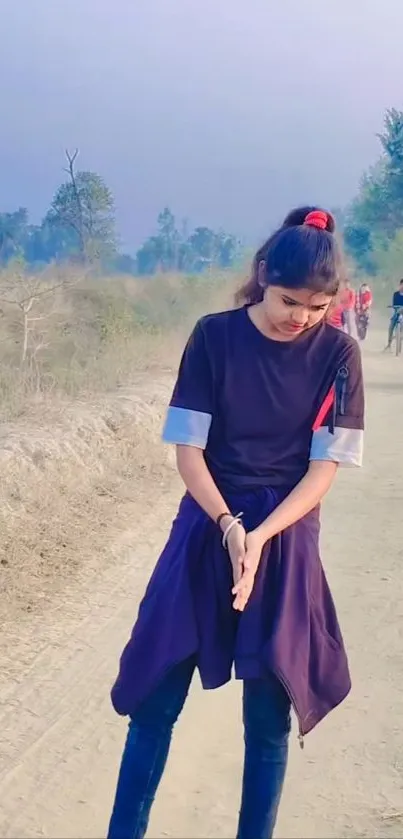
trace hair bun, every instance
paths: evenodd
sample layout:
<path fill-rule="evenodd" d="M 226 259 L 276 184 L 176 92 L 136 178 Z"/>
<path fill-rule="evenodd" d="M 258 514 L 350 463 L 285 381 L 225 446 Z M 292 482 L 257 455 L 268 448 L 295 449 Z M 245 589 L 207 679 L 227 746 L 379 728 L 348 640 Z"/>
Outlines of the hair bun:
<path fill-rule="evenodd" d="M 307 223 L 307 217 L 315 215 L 319 220 L 319 215 L 325 222 L 325 224 L 316 224 L 311 221 L 307 225 L 315 226 L 319 229 L 323 229 L 330 233 L 334 233 L 336 227 L 334 218 L 332 214 L 316 206 L 305 206 L 293 210 L 288 214 L 283 223 L 283 227 L 292 227 L 301 226 Z"/>
<path fill-rule="evenodd" d="M 326 212 L 318 210 L 308 213 L 304 221 L 304 225 L 315 227 L 322 230 L 326 230 L 328 220 L 328 216 Z"/>

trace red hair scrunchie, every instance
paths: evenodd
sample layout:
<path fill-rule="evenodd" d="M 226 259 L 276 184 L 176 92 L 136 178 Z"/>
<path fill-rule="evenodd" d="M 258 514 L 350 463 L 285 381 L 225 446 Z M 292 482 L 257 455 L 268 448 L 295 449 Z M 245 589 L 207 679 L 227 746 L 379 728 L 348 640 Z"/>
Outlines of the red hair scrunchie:
<path fill-rule="evenodd" d="M 319 229 L 326 230 L 328 223 L 328 215 L 325 211 L 318 210 L 308 213 L 304 221 L 305 226 L 306 225 L 315 227 Z"/>

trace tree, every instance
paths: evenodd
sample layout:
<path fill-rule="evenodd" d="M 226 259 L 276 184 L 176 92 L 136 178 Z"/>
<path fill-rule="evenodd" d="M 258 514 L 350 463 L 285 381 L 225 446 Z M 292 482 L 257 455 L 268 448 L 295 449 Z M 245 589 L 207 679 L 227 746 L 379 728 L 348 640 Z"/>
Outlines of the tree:
<path fill-rule="evenodd" d="M 13 260 L 20 259 L 36 271 L 51 263 L 76 262 L 92 267 L 97 263 L 105 270 L 114 273 L 137 273 L 150 276 L 158 271 L 177 271 L 200 272 L 211 266 L 227 268 L 234 264 L 240 245 L 235 238 L 221 230 L 217 232 L 206 226 L 199 226 L 190 232 L 188 221 L 183 220 L 178 231 L 174 213 L 166 206 L 158 215 L 155 235 L 150 236 L 138 250 L 135 258 L 118 250 L 116 240 L 113 199 L 110 191 L 101 177 L 95 172 L 74 170 L 78 151 L 71 154 L 66 151 L 69 179 L 60 185 L 53 198 L 51 206 L 39 226 L 30 224 L 26 208 L 20 208 L 16 211 L 0 213 L 0 266 L 6 266 Z"/>
<path fill-rule="evenodd" d="M 136 256 L 137 266 L 137 270 L 140 275 L 151 275 L 155 273 L 161 264 L 162 258 L 162 244 L 160 238 L 155 236 L 148 238 L 137 252 Z"/>
<path fill-rule="evenodd" d="M 158 270 L 166 271 L 173 270 L 199 272 L 210 266 L 214 265 L 224 268 L 230 267 L 236 257 L 238 245 L 236 238 L 222 231 L 216 232 L 206 226 L 198 226 L 189 235 L 187 222 L 182 223 L 181 234 L 177 230 L 175 218 L 170 209 L 166 207 L 159 215 L 157 221 L 157 234 L 148 238 L 138 251 L 136 256 L 138 272 L 143 275 L 151 275 Z"/>
<path fill-rule="evenodd" d="M 217 265 L 222 268 L 227 268 L 232 265 L 236 255 L 237 247 L 237 243 L 235 237 L 227 234 L 223 231 L 216 232 L 207 227 L 197 227 L 188 240 L 193 257 L 193 265 L 196 270 L 201 270 L 208 265 Z"/>
<path fill-rule="evenodd" d="M 178 270 L 184 262 L 184 258 L 183 247 L 184 243 L 177 229 L 175 217 L 169 208 L 165 207 L 159 214 L 157 220 L 157 233 L 146 240 L 138 251 L 136 256 L 138 269 L 139 273 L 145 275 L 155 273 L 157 270 L 166 271 Z"/>
<path fill-rule="evenodd" d="M 394 238 L 389 242 L 387 247 L 375 247 L 373 257 L 376 271 L 382 278 L 384 284 L 392 288 L 395 284 L 402 276 L 403 272 L 402 268 L 403 264 L 403 228 L 396 233 Z"/>
<path fill-rule="evenodd" d="M 389 172 L 401 175 L 403 170 L 403 112 L 393 108 L 387 110 L 384 119 L 384 132 L 377 135 L 381 144 L 388 163 Z"/>
<path fill-rule="evenodd" d="M 24 254 L 27 264 L 37 267 L 42 267 L 51 262 L 56 261 L 64 261 L 75 257 L 77 253 L 77 239 L 73 229 L 60 224 L 56 224 L 46 216 L 41 225 L 37 226 L 32 225 L 28 227 L 28 233 L 25 245 Z"/>
<path fill-rule="evenodd" d="M 225 269 L 232 266 L 237 256 L 238 248 L 239 244 L 234 236 L 221 231 L 216 237 L 216 249 L 217 261 L 220 267 Z"/>
<path fill-rule="evenodd" d="M 28 212 L 26 208 L 21 207 L 13 212 L 8 212 L 0 213 L 0 263 L 6 264 L 11 260 L 23 256 L 26 243 L 28 236 Z"/>
<path fill-rule="evenodd" d="M 159 242 L 158 250 L 160 254 L 161 269 L 167 271 L 176 269 L 178 265 L 178 255 L 180 243 L 180 237 L 176 227 L 175 217 L 169 208 L 165 207 L 158 217 L 158 231 L 157 238 Z"/>
<path fill-rule="evenodd" d="M 374 240 L 384 249 L 403 225 L 403 112 L 393 108 L 385 112 L 383 132 L 378 135 L 381 144 L 382 152 L 380 159 L 362 178 L 358 195 L 347 210 L 345 224 L 345 239 L 347 249 L 365 269 L 375 265 L 371 255 L 374 249 Z"/>
<path fill-rule="evenodd" d="M 209 227 L 197 227 L 188 239 L 189 251 L 192 263 L 193 270 L 201 270 L 206 266 L 211 264 L 215 261 L 216 249 L 216 235 Z"/>
<path fill-rule="evenodd" d="M 373 250 L 373 245 L 369 228 L 364 225 L 350 224 L 346 224 L 344 231 L 344 240 L 346 251 L 360 264 L 362 268 L 370 273 L 374 271 Z"/>
<path fill-rule="evenodd" d="M 86 262 L 100 260 L 116 251 L 116 240 L 113 197 L 101 176 L 91 171 L 75 171 L 75 163 L 78 153 L 78 149 L 72 154 L 66 151 L 69 179 L 58 188 L 52 202 L 51 207 L 44 221 L 44 227 L 51 232 L 57 231 L 58 252 L 54 256 L 59 259 L 68 256 L 75 256 L 79 261 Z"/>

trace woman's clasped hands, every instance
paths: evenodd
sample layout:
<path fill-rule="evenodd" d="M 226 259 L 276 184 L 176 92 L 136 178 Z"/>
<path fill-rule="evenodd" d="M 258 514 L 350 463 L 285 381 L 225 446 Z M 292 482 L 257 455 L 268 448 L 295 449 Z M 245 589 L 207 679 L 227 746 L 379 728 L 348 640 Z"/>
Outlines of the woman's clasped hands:
<path fill-rule="evenodd" d="M 234 596 L 233 609 L 240 611 L 244 611 L 251 594 L 262 553 L 265 541 L 262 535 L 258 530 L 247 531 L 239 521 L 230 531 L 226 541 L 226 545 L 232 566 L 234 585 L 231 592 Z"/>

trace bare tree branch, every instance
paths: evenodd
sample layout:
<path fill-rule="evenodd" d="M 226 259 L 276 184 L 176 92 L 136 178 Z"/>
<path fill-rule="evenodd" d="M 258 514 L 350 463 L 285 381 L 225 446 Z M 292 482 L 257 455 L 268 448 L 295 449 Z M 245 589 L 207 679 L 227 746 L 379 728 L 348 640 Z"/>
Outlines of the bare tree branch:
<path fill-rule="evenodd" d="M 79 277 L 67 283 L 63 280 L 54 283 L 44 288 L 40 287 L 41 279 L 36 277 L 30 289 L 28 279 L 23 275 L 14 279 L 14 289 L 10 289 L 9 296 L 0 296 L 0 302 L 16 306 L 21 314 L 22 339 L 20 363 L 22 367 L 31 361 L 45 345 L 42 338 L 38 345 L 38 336 L 35 340 L 37 324 L 52 316 L 52 312 L 39 312 L 35 314 L 30 314 L 34 307 L 42 300 L 48 299 L 60 288 L 72 287 L 79 282 Z M 21 297 L 15 296 L 18 291 L 18 283 L 22 292 Z"/>
<path fill-rule="evenodd" d="M 79 149 L 77 148 L 76 148 L 73 154 L 70 154 L 68 150 L 66 148 L 65 153 L 69 164 L 69 168 L 64 170 L 71 175 L 72 170 L 74 169 L 74 165 L 79 153 Z"/>
<path fill-rule="evenodd" d="M 85 262 L 86 256 L 85 240 L 83 226 L 83 211 L 80 194 L 77 185 L 75 174 L 74 165 L 78 155 L 79 151 L 77 148 L 74 153 L 70 154 L 67 149 L 65 152 L 68 162 L 68 169 L 66 170 L 70 177 L 77 211 L 78 218 L 77 233 L 79 237 L 81 256 Z"/>
<path fill-rule="evenodd" d="M 63 287 L 65 288 L 75 286 L 79 281 L 79 279 L 68 283 L 61 281 L 45 289 L 40 290 L 32 289 L 32 292 L 24 298 L 20 300 L 14 298 L 4 297 L 0 297 L 0 302 L 23 307 L 26 304 L 30 304 L 30 308 L 32 307 L 33 303 L 42 297 L 48 296 L 59 288 Z"/>

